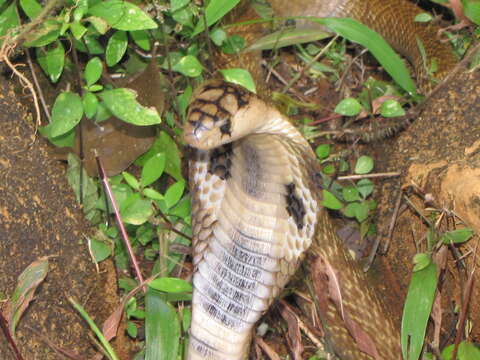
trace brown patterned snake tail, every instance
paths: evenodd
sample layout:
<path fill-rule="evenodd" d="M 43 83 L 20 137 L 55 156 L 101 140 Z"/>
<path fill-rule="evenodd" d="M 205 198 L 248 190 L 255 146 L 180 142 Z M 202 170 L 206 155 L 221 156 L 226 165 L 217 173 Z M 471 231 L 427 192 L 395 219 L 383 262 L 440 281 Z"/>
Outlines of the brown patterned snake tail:
<path fill-rule="evenodd" d="M 242 88 L 219 81 L 206 84 L 198 90 L 191 105 L 185 131 L 185 141 L 196 150 L 190 165 L 190 185 L 193 198 L 192 217 L 194 240 L 194 287 L 192 320 L 188 359 L 234 360 L 247 358 L 253 327 L 296 270 L 301 259 L 312 241 L 316 242 L 315 252 L 333 272 L 341 268 L 337 276 L 340 284 L 342 301 L 341 310 L 332 303 L 326 305 L 325 322 L 334 351 L 345 359 L 397 359 L 399 352 L 399 334 L 373 292 L 369 290 L 363 276 L 341 245 L 329 220 L 319 204 L 321 191 L 317 176 L 319 168 L 311 147 L 295 127 L 277 110 Z M 361 350 L 351 335 L 352 329 L 360 331 L 363 337 L 372 342 L 376 357 L 371 357 Z M 383 329 L 381 335 L 375 333 L 376 329 Z M 343 325 L 349 319 L 349 326 Z"/>

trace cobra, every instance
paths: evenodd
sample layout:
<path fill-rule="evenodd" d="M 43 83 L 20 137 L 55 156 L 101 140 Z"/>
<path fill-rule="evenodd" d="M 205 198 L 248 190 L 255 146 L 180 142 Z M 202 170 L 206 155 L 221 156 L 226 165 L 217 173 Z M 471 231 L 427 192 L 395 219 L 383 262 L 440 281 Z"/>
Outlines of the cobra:
<path fill-rule="evenodd" d="M 341 243 L 327 214 L 321 206 L 319 168 L 309 144 L 287 118 L 266 101 L 240 87 L 220 81 L 211 81 L 197 90 L 193 97 L 184 131 L 185 142 L 194 149 L 189 165 L 190 188 L 192 196 L 194 287 L 188 359 L 234 360 L 247 359 L 254 326 L 298 268 L 306 250 L 310 248 L 326 271 L 339 284 L 336 290 L 331 290 L 325 280 L 324 312 L 321 316 L 330 350 L 343 360 L 366 359 L 400 359 L 400 339 L 398 327 L 391 319 L 385 307 Z M 395 40 L 393 44 L 419 66 L 418 54 L 412 44 L 416 31 L 422 37 L 435 29 L 418 29 L 417 25 L 403 26 L 392 32 L 388 20 L 396 17 L 395 12 L 406 10 L 411 21 L 417 8 L 405 1 L 384 1 L 375 5 L 371 16 L 367 12 L 367 1 L 340 1 L 334 2 L 300 1 L 304 6 L 282 7 L 285 1 L 272 1 L 272 7 L 278 11 L 289 11 L 289 15 L 304 15 L 310 10 L 317 11 L 308 15 L 352 16 L 362 20 L 389 38 L 404 30 L 407 40 Z M 439 49 L 431 40 L 427 45 L 427 54 L 442 55 L 441 70 L 455 61 L 442 44 Z M 341 301 L 331 300 L 340 295 Z"/>

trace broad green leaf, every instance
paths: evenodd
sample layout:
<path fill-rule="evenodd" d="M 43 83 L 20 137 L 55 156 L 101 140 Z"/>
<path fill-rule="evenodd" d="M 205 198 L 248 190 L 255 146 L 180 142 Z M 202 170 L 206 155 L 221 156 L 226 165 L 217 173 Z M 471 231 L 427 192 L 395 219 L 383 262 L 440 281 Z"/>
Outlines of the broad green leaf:
<path fill-rule="evenodd" d="M 143 190 L 143 194 L 147 197 L 153 200 L 163 201 L 164 200 L 164 196 L 162 194 L 155 190 L 150 188 L 146 188 Z"/>
<path fill-rule="evenodd" d="M 134 322 L 130 321 L 128 321 L 127 324 L 127 330 L 126 328 L 127 333 L 130 337 L 134 339 L 137 337 L 138 333 L 138 329 Z"/>
<path fill-rule="evenodd" d="M 9 30 L 18 26 L 19 26 L 20 22 L 18 14 L 16 10 L 17 8 L 15 2 L 11 2 L 13 3 L 5 9 L 0 15 L 0 44 L 2 44 L 3 40 L 1 37 L 5 36 Z"/>
<path fill-rule="evenodd" d="M 359 192 L 358 189 L 352 186 L 347 186 L 342 189 L 342 193 L 343 197 L 347 202 L 351 202 L 355 201 L 360 200 Z"/>
<path fill-rule="evenodd" d="M 401 329 L 401 339 L 403 359 L 408 360 L 418 360 L 422 350 L 427 326 L 435 295 L 437 284 L 437 267 L 434 263 L 430 263 L 427 267 L 413 273 L 410 283 L 404 307 Z"/>
<path fill-rule="evenodd" d="M 112 250 L 110 246 L 105 243 L 105 242 L 94 239 L 90 239 L 90 249 L 96 263 L 98 263 L 108 258 L 112 254 Z"/>
<path fill-rule="evenodd" d="M 359 22 L 349 18 L 323 18 L 325 19 L 308 18 L 312 21 L 327 26 L 338 34 L 369 49 L 369 50 L 375 57 L 383 67 L 390 75 L 404 90 L 413 95 L 416 94 L 416 88 L 414 83 L 410 76 L 409 72 L 403 61 L 380 35 Z"/>
<path fill-rule="evenodd" d="M 49 125 L 43 127 L 39 127 L 39 131 L 41 135 L 47 138 L 54 145 L 58 147 L 72 147 L 74 146 L 75 138 L 75 133 L 74 129 L 71 130 L 62 135 L 55 137 L 51 137 L 50 133 L 51 129 L 50 123 Z"/>
<path fill-rule="evenodd" d="M 362 108 L 361 104 L 354 98 L 345 98 L 337 104 L 334 111 L 339 114 L 346 116 L 355 116 L 359 114 L 361 112 Z"/>
<path fill-rule="evenodd" d="M 80 22 L 83 18 L 88 9 L 89 4 L 87 3 L 90 1 L 86 0 L 76 0 L 75 3 L 76 3 L 76 7 L 73 12 L 73 18 L 75 22 Z"/>
<path fill-rule="evenodd" d="M 480 359 L 480 349 L 473 344 L 465 341 L 462 341 L 459 345 L 456 360 L 476 360 Z M 451 360 L 454 347 L 454 344 L 452 344 L 443 349 L 442 354 L 442 360 Z"/>
<path fill-rule="evenodd" d="M 139 30 L 135 31 L 131 31 L 129 32 L 136 45 L 140 47 L 142 49 L 146 51 L 150 51 L 151 49 L 151 45 L 149 33 L 145 30 Z"/>
<path fill-rule="evenodd" d="M 430 255 L 425 253 L 418 253 L 414 255 L 413 261 L 414 265 L 413 272 L 419 271 L 427 267 L 432 261 L 432 260 Z"/>
<path fill-rule="evenodd" d="M 227 34 L 224 30 L 220 28 L 217 28 L 215 29 L 209 33 L 210 37 L 210 38 L 215 45 L 220 46 L 224 43 L 227 38 Z"/>
<path fill-rule="evenodd" d="M 191 0 L 170 0 L 170 11 L 173 12 L 174 12 L 180 9 L 190 3 Z"/>
<path fill-rule="evenodd" d="M 463 5 L 463 11 L 466 17 L 470 19 L 471 21 L 477 25 L 480 25 L 480 1 L 468 0 L 469 1 L 464 0 L 462 1 Z"/>
<path fill-rule="evenodd" d="M 361 223 L 368 218 L 369 210 L 370 208 L 368 203 L 364 202 L 359 202 L 361 203 L 354 203 L 358 205 L 354 207 L 354 211 L 355 217 L 357 220 L 357 221 Z"/>
<path fill-rule="evenodd" d="M 22 9 L 25 13 L 31 20 L 37 17 L 41 11 L 42 10 L 42 6 L 35 0 L 20 0 L 20 5 Z"/>
<path fill-rule="evenodd" d="M 59 38 L 60 34 L 61 23 L 55 20 L 47 20 L 42 22 L 38 29 L 37 29 L 26 37 L 26 41 L 23 46 L 30 47 L 38 47 L 45 46 L 55 41 Z"/>
<path fill-rule="evenodd" d="M 257 40 L 244 51 L 267 50 L 276 49 L 297 44 L 321 40 L 332 36 L 330 33 L 324 32 L 317 29 L 306 29 L 302 29 L 280 30 L 265 36 Z"/>
<path fill-rule="evenodd" d="M 342 211 L 345 216 L 350 218 L 354 218 L 355 217 L 356 209 L 359 205 L 359 202 L 355 202 L 351 203 L 348 203 Z"/>
<path fill-rule="evenodd" d="M 88 119 L 92 119 L 95 115 L 97 113 L 98 105 L 98 100 L 96 96 L 92 93 L 88 91 L 84 93 L 83 100 L 83 106 L 85 115 Z"/>
<path fill-rule="evenodd" d="M 463 243 L 469 240 L 473 235 L 473 230 L 469 228 L 463 228 L 445 232 L 441 237 L 441 242 L 442 240 L 444 244 L 449 244 L 453 243 L 456 244 Z"/>
<path fill-rule="evenodd" d="M 103 70 L 102 60 L 98 57 L 94 57 L 90 59 L 86 65 L 84 72 L 84 76 L 87 86 L 90 86 L 97 82 L 100 78 Z"/>
<path fill-rule="evenodd" d="M 184 26 L 186 26 L 190 28 L 193 28 L 193 24 L 194 14 L 191 8 L 189 7 L 185 7 L 178 10 L 177 10 L 171 14 L 172 18 L 178 23 Z"/>
<path fill-rule="evenodd" d="M 318 146 L 315 151 L 316 154 L 319 159 L 326 159 L 330 154 L 331 150 L 331 146 L 328 144 L 322 144 Z"/>
<path fill-rule="evenodd" d="M 371 180 L 367 179 L 362 179 L 357 182 L 356 186 L 359 192 L 364 199 L 368 197 L 373 191 L 374 187 L 374 185 Z"/>
<path fill-rule="evenodd" d="M 249 71 L 245 69 L 239 68 L 228 69 L 220 70 L 225 80 L 232 83 L 242 86 L 251 92 L 256 93 L 255 83 Z"/>
<path fill-rule="evenodd" d="M 157 180 L 162 174 L 165 168 L 166 160 L 166 154 L 162 152 L 163 153 L 158 153 L 147 160 L 145 164 L 142 169 L 141 178 L 141 183 L 143 187 L 147 186 L 151 184 Z"/>
<path fill-rule="evenodd" d="M 108 40 L 107 46 L 105 54 L 106 62 L 109 67 L 116 65 L 120 61 L 124 55 L 126 51 L 128 43 L 127 35 L 125 31 L 116 31 Z"/>
<path fill-rule="evenodd" d="M 153 213 L 153 211 L 150 200 L 142 199 L 139 193 L 134 193 L 128 197 L 123 206 L 121 210 L 122 219 L 125 223 L 135 225 L 140 225 L 146 222 Z"/>
<path fill-rule="evenodd" d="M 355 166 L 355 170 L 354 170 L 356 174 L 366 174 L 372 171 L 374 166 L 374 162 L 372 158 L 368 156 L 364 155 L 363 155 L 358 158 Z"/>
<path fill-rule="evenodd" d="M 245 40 L 242 36 L 234 34 L 226 39 L 226 40 L 222 45 L 221 49 L 223 53 L 230 54 L 238 54 L 244 49 L 246 44 Z"/>
<path fill-rule="evenodd" d="M 405 111 L 397 100 L 390 99 L 383 102 L 380 108 L 380 114 L 385 117 L 396 117 L 405 115 Z"/>
<path fill-rule="evenodd" d="M 88 10 L 90 15 L 102 18 L 113 28 L 119 30 L 128 31 L 152 29 L 157 28 L 157 24 L 144 12 L 137 6 L 127 1 L 115 0 L 108 0 L 99 3 Z"/>
<path fill-rule="evenodd" d="M 176 360 L 178 355 L 179 342 L 180 336 L 180 323 L 175 308 L 167 302 L 163 300 L 163 294 L 154 290 L 149 287 L 145 298 L 146 308 L 146 321 L 145 325 L 146 337 L 146 347 L 145 360 Z"/>
<path fill-rule="evenodd" d="M 195 56 L 191 55 L 186 55 L 179 60 L 173 67 L 173 70 L 179 72 L 184 75 L 190 77 L 196 77 L 202 74 L 203 68 L 201 64 Z"/>
<path fill-rule="evenodd" d="M 83 107 L 81 98 L 78 94 L 69 92 L 62 92 L 57 97 L 52 110 L 50 128 L 50 137 L 56 137 L 65 134 L 76 126 L 81 120 L 83 113 Z"/>
<path fill-rule="evenodd" d="M 343 204 L 330 192 L 326 190 L 322 190 L 323 196 L 323 198 L 322 205 L 330 209 L 335 210 L 340 210 L 343 206 Z"/>
<path fill-rule="evenodd" d="M 70 24 L 70 29 L 75 38 L 75 39 L 80 40 L 84 36 L 88 29 L 79 22 L 77 21 L 74 22 Z"/>
<path fill-rule="evenodd" d="M 6 304 L 5 316 L 9 325 L 10 333 L 15 337 L 15 330 L 21 317 L 29 305 L 33 298 L 36 289 L 44 280 L 48 272 L 49 263 L 47 257 L 45 257 L 37 260 L 32 263 L 22 272 L 18 278 L 16 287 L 13 294 Z"/>
<path fill-rule="evenodd" d="M 208 27 L 212 25 L 219 20 L 235 7 L 241 0 L 211 0 L 208 4 L 205 10 L 205 17 L 199 17 L 199 21 L 196 26 L 193 32 L 192 36 L 197 35 L 205 29 L 205 19 Z"/>
<path fill-rule="evenodd" d="M 126 171 L 123 171 L 122 174 L 123 177 L 129 186 L 138 191 L 140 188 L 140 184 L 136 178 L 131 174 Z"/>
<path fill-rule="evenodd" d="M 185 181 L 181 180 L 174 184 L 169 187 L 165 194 L 164 199 L 165 202 L 167 207 L 169 208 L 176 204 L 179 201 L 183 194 L 185 187 Z"/>
<path fill-rule="evenodd" d="M 191 283 L 181 279 L 177 278 L 167 277 L 159 278 L 153 280 L 148 283 L 148 286 L 156 290 L 164 292 L 173 293 L 188 292 L 192 292 L 192 287 Z"/>
<path fill-rule="evenodd" d="M 103 35 L 108 31 L 109 27 L 108 22 L 103 19 L 99 17 L 93 16 L 91 16 L 85 19 L 85 20 L 89 21 L 98 32 L 102 35 Z"/>
<path fill-rule="evenodd" d="M 54 46 L 50 47 L 47 49 L 37 48 L 36 51 L 37 59 L 42 69 L 48 76 L 53 83 L 57 82 L 61 75 L 63 71 L 64 67 L 65 53 L 64 48 L 61 42 L 57 41 Z"/>
<path fill-rule="evenodd" d="M 159 124 L 161 120 L 156 110 L 157 109 L 144 107 L 136 101 L 137 95 L 135 91 L 124 88 L 117 88 L 119 89 L 106 90 L 99 94 L 99 95 L 110 112 L 114 115 L 122 120 L 135 125 L 145 126 L 150 125 Z"/>
<path fill-rule="evenodd" d="M 168 214 L 174 216 L 180 217 L 181 218 L 188 224 L 190 223 L 189 216 L 190 218 L 191 212 L 191 200 L 189 196 L 185 196 L 187 197 L 182 198 L 173 208 L 169 210 Z"/>

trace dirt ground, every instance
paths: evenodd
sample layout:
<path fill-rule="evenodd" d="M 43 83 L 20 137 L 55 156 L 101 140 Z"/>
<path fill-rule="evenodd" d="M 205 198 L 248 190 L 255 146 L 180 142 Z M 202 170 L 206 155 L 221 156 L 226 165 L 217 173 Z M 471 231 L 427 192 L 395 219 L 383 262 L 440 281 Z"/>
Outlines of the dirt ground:
<path fill-rule="evenodd" d="M 85 323 L 67 301 L 67 297 L 73 297 L 84 306 L 100 326 L 118 303 L 115 269 L 110 261 L 103 262 L 98 274 L 88 252 L 85 237 L 92 233 L 90 227 L 83 218 L 81 211 L 66 180 L 65 167 L 51 157 L 44 139 L 36 135 L 30 116 L 16 101 L 17 95 L 5 80 L 0 83 L 0 251 L 0 294 L 3 299 L 12 294 L 18 276 L 29 264 L 41 257 L 50 256 L 50 268 L 45 282 L 37 289 L 34 299 L 21 320 L 16 332 L 19 348 L 26 360 L 65 359 L 45 343 L 44 339 L 63 349 L 77 354 L 82 358 L 88 358 L 96 354 Z M 10 359 L 14 358 L 2 334 L 0 338 L 0 359 Z M 128 359 L 128 353 L 120 346 L 118 351 L 122 359 Z M 117 343 L 123 343 L 121 338 Z"/>

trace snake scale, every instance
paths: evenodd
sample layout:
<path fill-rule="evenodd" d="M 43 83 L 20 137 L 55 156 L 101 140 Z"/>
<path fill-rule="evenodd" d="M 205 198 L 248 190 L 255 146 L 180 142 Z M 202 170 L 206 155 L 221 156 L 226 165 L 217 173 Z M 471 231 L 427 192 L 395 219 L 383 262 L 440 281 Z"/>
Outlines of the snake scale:
<path fill-rule="evenodd" d="M 206 83 L 194 93 L 184 131 L 185 142 L 194 149 L 189 165 L 190 188 L 192 196 L 193 257 L 194 264 L 192 314 L 188 359 L 233 360 L 247 359 L 254 326 L 297 269 L 308 248 L 316 255 L 313 278 L 324 285 L 324 295 L 318 299 L 322 310 L 320 315 L 330 350 L 343 360 L 384 359 L 401 359 L 398 325 L 393 323 L 385 307 L 342 245 L 327 214 L 321 206 L 321 190 L 318 173 L 320 169 L 310 145 L 288 119 L 265 100 L 238 86 L 215 80 Z M 432 27 L 411 23 L 419 9 L 407 1 L 387 0 L 373 2 L 360 0 L 318 1 L 297 1 L 272 0 L 272 8 L 280 15 L 352 16 L 379 32 L 416 65 L 417 75 L 422 72 L 415 38 L 421 38 L 428 56 L 438 57 L 440 77 L 455 60 L 445 45 L 428 40 L 436 30 Z"/>

